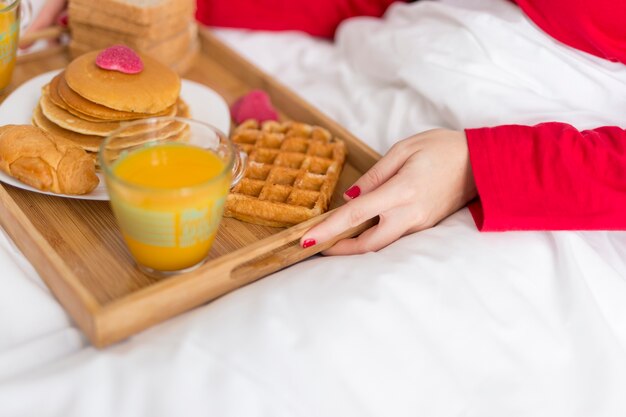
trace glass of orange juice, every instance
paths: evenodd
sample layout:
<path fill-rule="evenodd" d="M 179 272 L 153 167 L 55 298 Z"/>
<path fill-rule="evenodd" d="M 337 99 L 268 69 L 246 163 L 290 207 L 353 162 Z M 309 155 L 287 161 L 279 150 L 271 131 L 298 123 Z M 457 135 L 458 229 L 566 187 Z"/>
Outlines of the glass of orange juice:
<path fill-rule="evenodd" d="M 0 0 L 0 94 L 7 87 L 11 79 L 16 60 L 20 27 L 20 19 L 23 18 L 24 22 L 30 14 L 30 3 L 26 0 Z"/>
<path fill-rule="evenodd" d="M 199 121 L 173 117 L 158 117 L 128 123 L 106 138 L 101 145 L 98 158 L 104 174 L 111 205 L 128 248 L 140 269 L 149 276 L 164 277 L 194 269 L 205 261 L 214 240 L 223 212 L 224 201 L 230 188 L 240 180 L 245 170 L 245 153 L 239 152 L 228 138 L 216 128 Z"/>

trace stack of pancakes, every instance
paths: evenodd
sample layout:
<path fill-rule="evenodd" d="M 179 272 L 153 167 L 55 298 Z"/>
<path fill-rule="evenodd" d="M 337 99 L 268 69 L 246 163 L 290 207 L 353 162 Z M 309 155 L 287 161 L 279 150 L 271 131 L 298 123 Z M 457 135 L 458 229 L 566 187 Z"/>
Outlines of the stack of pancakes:
<path fill-rule="evenodd" d="M 91 154 L 94 158 L 104 138 L 116 130 L 125 122 L 159 116 L 169 116 L 190 117 L 188 107 L 179 96 L 180 90 L 180 78 L 173 70 L 146 55 L 140 55 L 144 65 L 144 70 L 137 74 L 129 74 L 99 68 L 95 63 L 98 50 L 81 56 L 70 63 L 66 69 L 55 77 L 42 90 L 42 95 L 32 117 L 33 124 L 54 136 L 66 139 Z M 135 142 L 139 144 L 151 140 L 184 141 L 188 134 L 183 124 L 175 122 L 165 122 L 159 124 L 143 125 L 123 131 L 129 140 L 124 143 Z"/>

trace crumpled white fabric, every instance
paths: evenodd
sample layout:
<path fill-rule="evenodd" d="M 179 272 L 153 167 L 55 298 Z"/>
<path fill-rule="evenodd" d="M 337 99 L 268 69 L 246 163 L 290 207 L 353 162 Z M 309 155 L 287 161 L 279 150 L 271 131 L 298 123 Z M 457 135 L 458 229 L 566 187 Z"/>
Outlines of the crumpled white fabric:
<path fill-rule="evenodd" d="M 379 252 L 349 257 L 314 257 L 101 351 L 89 346 L 28 263 L 3 235 L 0 241 L 0 416 L 165 416 L 176 415 L 257 416 L 620 416 L 626 414 L 626 232 L 536 232 L 478 233 L 467 210 L 462 210 L 432 229 L 406 237 Z M 397 139 L 437 125 L 458 128 L 506 123 L 534 123 L 547 120 L 567 121 L 581 128 L 622 123 L 626 92 L 626 69 L 559 44 L 532 25 L 515 6 L 504 0 L 449 0 L 393 6 L 383 20 L 360 18 L 343 23 L 335 45 L 294 33 L 275 34 L 219 31 L 222 38 L 382 153 Z"/>

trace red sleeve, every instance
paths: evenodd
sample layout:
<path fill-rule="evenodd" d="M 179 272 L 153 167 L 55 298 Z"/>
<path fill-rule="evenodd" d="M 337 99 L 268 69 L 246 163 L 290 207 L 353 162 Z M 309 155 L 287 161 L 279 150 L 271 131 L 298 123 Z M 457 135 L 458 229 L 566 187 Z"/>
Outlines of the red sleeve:
<path fill-rule="evenodd" d="M 626 230 L 626 130 L 616 127 L 604 127 L 592 130 L 580 131 L 569 125 L 561 123 L 545 123 L 533 127 L 514 125 L 466 130 L 471 162 L 479 197 L 469 208 L 480 231 L 531 230 Z"/>
<path fill-rule="evenodd" d="M 575 48 L 612 61 L 626 62 L 626 2 L 621 0 L 514 0 L 535 24 L 557 40 Z"/>
<path fill-rule="evenodd" d="M 321 37 L 332 38 L 338 25 L 344 20 L 356 16 L 368 16 L 381 17 L 389 5 L 398 0 L 310 0 L 306 1 L 284 0 L 198 0 L 197 5 L 196 18 L 200 23 L 211 26 L 254 29 L 259 30 L 297 30 Z"/>

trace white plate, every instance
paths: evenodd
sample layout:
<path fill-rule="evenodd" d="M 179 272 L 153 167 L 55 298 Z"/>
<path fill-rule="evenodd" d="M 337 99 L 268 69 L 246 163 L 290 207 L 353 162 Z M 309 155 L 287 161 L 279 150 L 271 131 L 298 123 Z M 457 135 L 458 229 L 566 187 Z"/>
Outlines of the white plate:
<path fill-rule="evenodd" d="M 186 101 L 190 108 L 191 118 L 211 124 L 227 134 L 229 133 L 230 123 L 230 114 L 228 105 L 220 95 L 204 85 L 188 80 L 182 80 L 181 97 Z M 38 103 L 42 87 L 50 81 L 59 71 L 58 70 L 42 74 L 26 82 L 16 89 L 0 106 L 0 126 L 11 124 L 31 124 L 32 113 Z M 27 190 L 62 197 L 93 200 L 109 200 L 102 174 L 98 173 L 100 183 L 91 193 L 83 195 L 63 195 L 40 191 L 27 185 L 0 171 L 0 181 L 7 184 Z"/>

